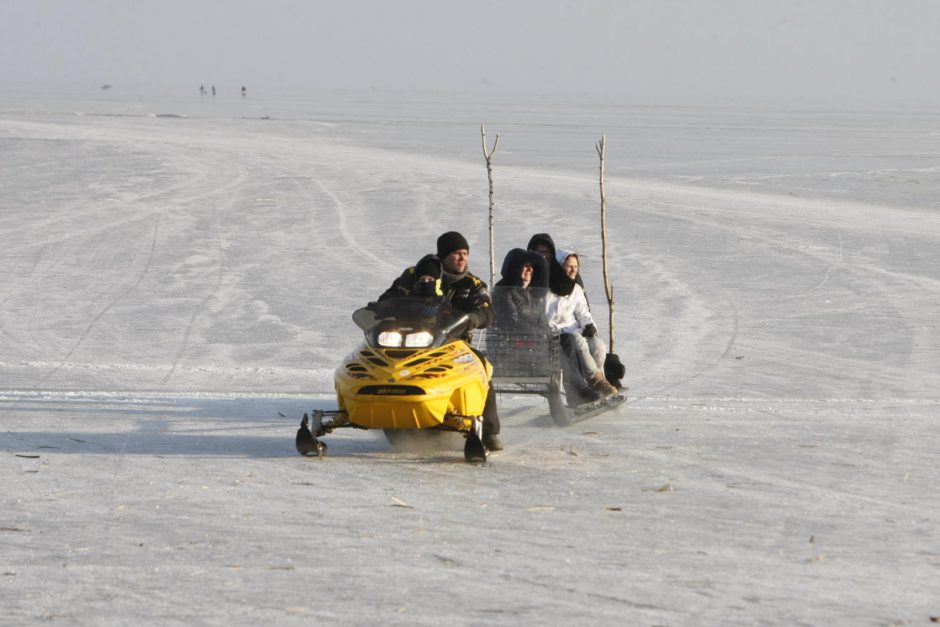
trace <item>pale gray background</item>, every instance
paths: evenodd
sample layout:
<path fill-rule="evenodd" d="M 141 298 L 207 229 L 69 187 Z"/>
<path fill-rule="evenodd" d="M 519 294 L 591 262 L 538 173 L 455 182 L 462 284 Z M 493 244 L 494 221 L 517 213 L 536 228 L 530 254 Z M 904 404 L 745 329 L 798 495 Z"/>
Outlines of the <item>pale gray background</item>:
<path fill-rule="evenodd" d="M 935 439 L 940 416 L 940 212 L 940 116 L 935 112 L 936 2 L 593 3 L 594 10 L 540 2 L 498 3 L 341 3 L 0 2 L 0 527 L 0 625 L 365 625 L 927 625 L 940 614 L 940 460 Z M 475 271 L 485 276 L 487 183 L 479 139 L 479 122 L 502 137 L 496 157 L 497 251 L 525 244 L 533 230 L 549 230 L 559 244 L 579 250 L 601 335 L 609 331 L 600 275 L 596 140 L 606 132 L 609 253 L 617 302 L 617 350 L 628 366 L 629 401 L 619 409 L 570 428 L 554 428 L 542 398 L 500 395 L 505 450 L 483 467 L 466 465 L 458 448 L 414 453 L 391 451 L 380 432 L 334 432 L 325 461 L 297 456 L 292 443 L 301 412 L 335 406 L 331 373 L 361 337 L 348 317 L 452 228 L 468 236 Z M 198 96 L 201 82 L 219 86 L 218 98 Z"/>
<path fill-rule="evenodd" d="M 0 81 L 87 81 L 101 83 L 214 84 L 230 93 L 244 84 L 257 87 L 469 90 L 518 93 L 531 97 L 575 96 L 590 101 L 615 98 L 626 104 L 769 104 L 791 106 L 931 107 L 939 103 L 937 60 L 940 56 L 940 3 L 925 0 L 797 1 L 761 2 L 722 0 L 683 2 L 672 0 L 567 2 L 519 1 L 441 2 L 432 0 L 327 2 L 282 0 L 273 2 L 150 0 L 131 2 L 43 0 L 1 0 L 0 5 Z"/>

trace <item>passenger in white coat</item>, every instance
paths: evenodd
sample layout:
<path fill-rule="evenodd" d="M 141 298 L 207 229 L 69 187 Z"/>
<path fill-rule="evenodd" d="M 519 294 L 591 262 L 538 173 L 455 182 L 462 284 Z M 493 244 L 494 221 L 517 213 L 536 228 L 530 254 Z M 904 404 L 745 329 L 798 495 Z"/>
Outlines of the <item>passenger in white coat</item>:
<path fill-rule="evenodd" d="M 548 297 L 547 312 L 552 330 L 561 332 L 561 343 L 564 354 L 565 378 L 572 382 L 583 379 L 590 389 L 602 397 L 613 396 L 619 392 L 604 376 L 604 366 L 607 350 L 603 340 L 597 336 L 597 329 L 592 316 L 582 287 L 576 282 L 580 271 L 578 254 L 569 250 L 560 249 L 556 251 L 556 260 L 560 265 L 568 282 L 563 290 L 554 290 Z"/>

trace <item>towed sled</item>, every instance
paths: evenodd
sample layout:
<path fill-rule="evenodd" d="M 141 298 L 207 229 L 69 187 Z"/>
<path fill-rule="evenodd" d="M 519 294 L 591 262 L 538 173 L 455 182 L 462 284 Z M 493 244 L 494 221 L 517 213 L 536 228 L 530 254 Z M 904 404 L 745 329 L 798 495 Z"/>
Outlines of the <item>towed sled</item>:
<path fill-rule="evenodd" d="M 548 289 L 536 287 L 527 288 L 495 286 L 492 291 L 494 307 L 494 323 L 481 333 L 478 347 L 493 365 L 492 384 L 497 393 L 541 395 L 547 399 L 551 416 L 556 426 L 566 426 L 586 420 L 622 404 L 627 398 L 622 394 L 585 402 L 578 396 L 574 383 L 565 379 L 561 359 L 561 335 L 551 330 L 544 318 L 544 302 L 548 294 Z"/>
<path fill-rule="evenodd" d="M 465 435 L 464 455 L 468 462 L 485 462 L 487 453 L 482 441 L 482 416 L 493 367 L 463 339 L 468 329 L 469 320 L 466 314 L 447 305 L 423 298 L 403 297 L 370 304 L 354 312 L 352 319 L 364 333 L 364 342 L 344 359 L 335 372 L 334 379 L 338 404 L 338 410 L 316 410 L 309 416 L 305 413 L 295 439 L 299 454 L 320 457 L 328 450 L 321 437 L 338 428 L 383 429 L 390 442 L 394 443 L 399 432 L 434 431 L 456 432 Z"/>

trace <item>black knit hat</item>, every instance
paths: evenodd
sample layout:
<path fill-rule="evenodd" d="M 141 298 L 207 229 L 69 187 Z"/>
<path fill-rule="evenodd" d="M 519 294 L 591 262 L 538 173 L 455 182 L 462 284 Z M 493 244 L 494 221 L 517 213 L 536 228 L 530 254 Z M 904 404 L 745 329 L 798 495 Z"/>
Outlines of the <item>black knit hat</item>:
<path fill-rule="evenodd" d="M 442 260 L 455 251 L 464 249 L 469 251 L 469 244 L 462 234 L 455 231 L 451 231 L 443 234 L 437 239 L 437 255 Z"/>
<path fill-rule="evenodd" d="M 418 278 L 425 275 L 430 276 L 436 280 L 441 278 L 442 270 L 440 260 L 433 255 L 426 255 L 415 265 L 415 277 Z"/>

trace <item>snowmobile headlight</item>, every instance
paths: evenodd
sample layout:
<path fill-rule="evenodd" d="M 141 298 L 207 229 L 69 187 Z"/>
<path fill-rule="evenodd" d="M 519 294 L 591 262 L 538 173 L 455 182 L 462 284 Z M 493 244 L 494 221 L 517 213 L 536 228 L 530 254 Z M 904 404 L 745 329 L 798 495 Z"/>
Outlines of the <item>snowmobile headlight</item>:
<path fill-rule="evenodd" d="M 427 347 L 431 345 L 435 337 L 430 332 L 424 331 L 417 332 L 408 334 L 405 338 L 405 347 Z"/>
<path fill-rule="evenodd" d="M 396 331 L 383 331 L 377 335 L 377 341 L 380 346 L 387 347 L 400 347 L 402 344 L 402 334 Z"/>

